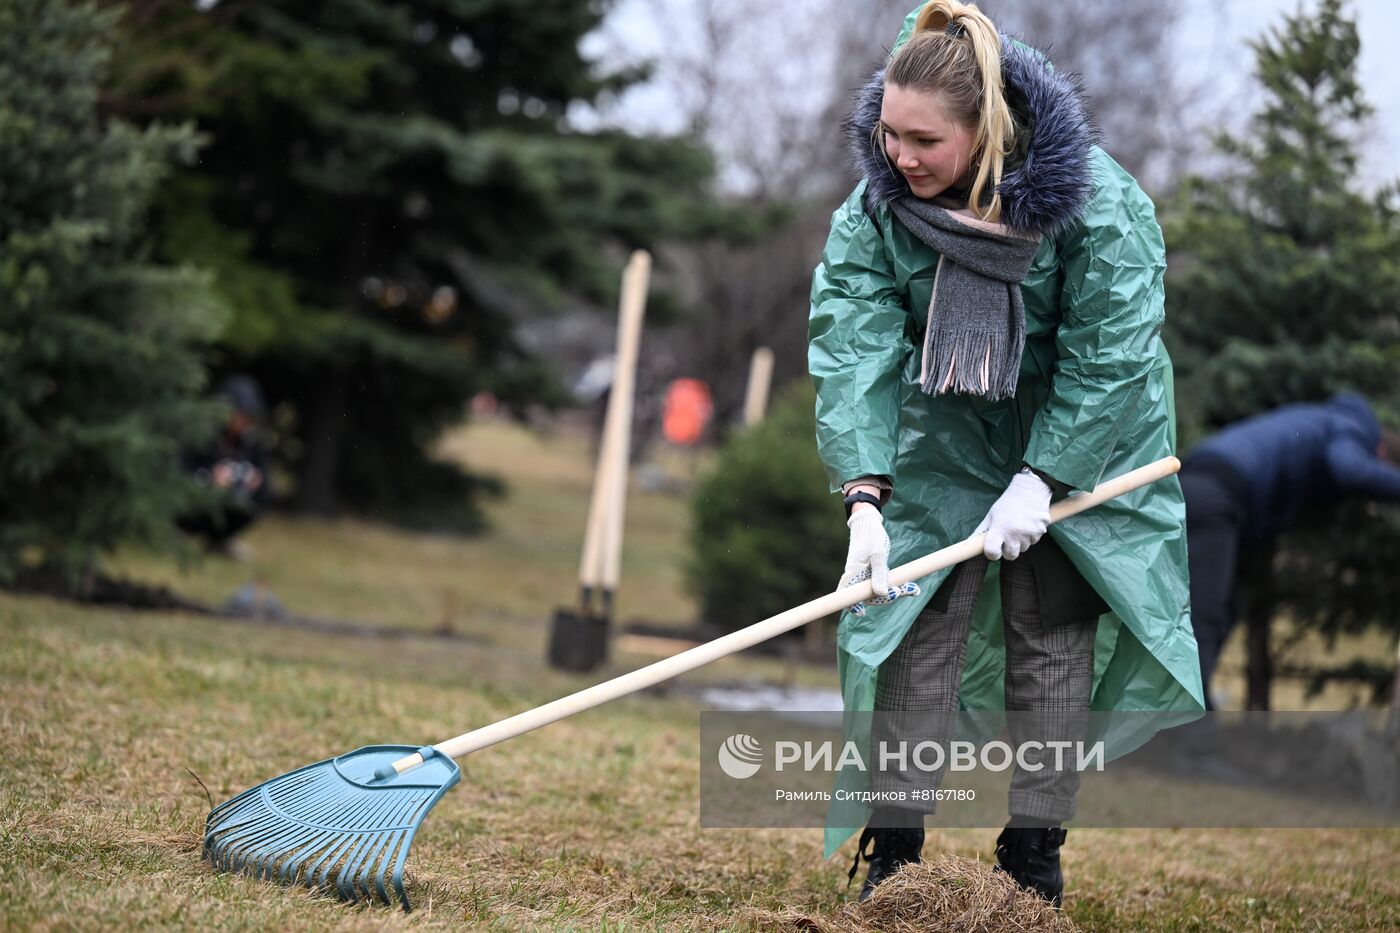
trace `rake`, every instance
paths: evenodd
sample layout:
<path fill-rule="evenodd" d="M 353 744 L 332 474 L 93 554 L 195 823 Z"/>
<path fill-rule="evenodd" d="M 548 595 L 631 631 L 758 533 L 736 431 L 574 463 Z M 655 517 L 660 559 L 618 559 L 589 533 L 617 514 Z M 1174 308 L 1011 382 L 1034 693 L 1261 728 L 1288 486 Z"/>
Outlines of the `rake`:
<path fill-rule="evenodd" d="M 203 851 L 215 868 L 333 893 L 346 901 L 397 902 L 411 909 L 404 885 L 404 870 L 410 846 L 427 813 L 462 777 L 455 759 L 646 688 L 752 646 L 875 596 L 868 580 L 844 588 L 697 647 L 543 705 L 432 746 L 372 745 L 304 767 L 259 784 L 214 808 L 207 818 Z M 1056 522 L 1177 472 L 1180 462 L 1171 456 L 1103 483 L 1092 492 L 1072 496 L 1052 506 L 1051 520 Z M 984 535 L 977 535 L 891 570 L 889 583 L 896 588 L 980 554 Z"/>

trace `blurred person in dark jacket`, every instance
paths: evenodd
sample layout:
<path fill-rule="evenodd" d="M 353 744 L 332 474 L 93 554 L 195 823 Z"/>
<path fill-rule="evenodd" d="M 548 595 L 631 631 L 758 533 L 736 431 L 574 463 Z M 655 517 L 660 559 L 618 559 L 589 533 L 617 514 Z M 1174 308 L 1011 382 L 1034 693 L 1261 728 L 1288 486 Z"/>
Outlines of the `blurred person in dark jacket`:
<path fill-rule="evenodd" d="M 1228 426 L 1196 446 L 1181 468 L 1180 479 L 1186 503 L 1192 619 L 1199 650 L 1203 683 L 1210 706 L 1210 682 L 1222 648 L 1234 624 L 1234 594 L 1237 566 L 1245 549 L 1269 548 L 1275 535 L 1291 526 L 1301 511 L 1311 506 L 1324 506 L 1348 496 L 1400 502 L 1400 436 L 1383 429 L 1367 401 L 1355 393 L 1341 393 L 1322 403 L 1290 404 Z"/>
<path fill-rule="evenodd" d="M 202 539 L 211 550 L 229 551 L 232 539 L 256 519 L 269 494 L 265 465 L 265 452 L 257 431 L 263 417 L 262 395 L 256 382 L 248 376 L 237 375 L 228 377 L 220 386 L 218 394 L 231 408 L 218 437 L 206 448 L 186 451 L 182 456 L 182 466 L 200 485 L 212 487 L 223 492 L 214 510 L 191 513 L 180 517 L 178 524 L 181 529 Z"/>

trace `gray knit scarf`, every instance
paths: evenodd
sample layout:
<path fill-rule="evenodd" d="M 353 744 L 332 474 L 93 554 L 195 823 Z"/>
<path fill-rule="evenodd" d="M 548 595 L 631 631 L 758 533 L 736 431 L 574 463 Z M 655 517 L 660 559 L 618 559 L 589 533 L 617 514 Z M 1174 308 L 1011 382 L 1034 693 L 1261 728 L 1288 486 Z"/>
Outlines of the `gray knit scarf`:
<path fill-rule="evenodd" d="M 1011 398 L 1016 390 L 1025 337 L 1025 313 L 1020 287 L 1040 246 L 1040 235 L 1015 232 L 1002 224 L 983 221 L 959 203 L 948 199 L 923 200 L 906 194 L 890 201 L 891 210 L 909 231 L 940 254 L 929 308 L 919 383 L 926 394 L 939 395 L 948 392 L 975 394 L 991 400 Z"/>

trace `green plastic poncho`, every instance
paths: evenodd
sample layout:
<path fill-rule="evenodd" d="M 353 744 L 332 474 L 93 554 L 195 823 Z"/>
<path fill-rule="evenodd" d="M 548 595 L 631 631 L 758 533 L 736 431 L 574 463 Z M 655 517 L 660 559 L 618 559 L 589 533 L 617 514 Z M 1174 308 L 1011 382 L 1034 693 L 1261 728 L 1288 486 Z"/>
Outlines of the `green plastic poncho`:
<path fill-rule="evenodd" d="M 919 351 L 938 255 L 880 207 L 872 220 L 863 207 L 864 182 L 836 212 L 811 292 L 809 368 L 817 390 L 817 441 L 833 492 L 859 476 L 891 477 L 895 493 L 884 511 L 893 567 L 970 536 L 1024 462 L 1079 490 L 1175 452 L 1172 364 L 1158 335 L 1164 318 L 1164 245 L 1152 202 L 1129 174 L 1097 147 L 1093 152 L 1095 189 L 1081 222 L 1054 239 L 1046 238 L 1023 285 L 1027 336 L 1016 397 L 996 403 L 968 395 L 927 396 L 919 389 Z M 1179 484 L 1172 476 L 1053 527 L 1048 533 L 1110 609 L 1099 621 L 1092 705 L 1093 710 L 1180 711 L 1191 719 L 1203 709 L 1199 661 L 1190 620 L 1184 506 Z M 919 580 L 923 594 L 841 617 L 838 629 L 839 675 L 847 711 L 873 710 L 876 674 L 950 571 Z M 962 709 L 1004 709 L 1004 651 L 997 575 L 993 564 L 972 621 L 960 697 Z M 1108 735 L 1108 755 L 1125 754 L 1151 735 Z M 825 851 L 828 857 L 859 827 L 827 826 Z M 863 790 L 863 773 L 842 770 L 836 787 Z M 913 28 L 911 13 L 899 43 Z"/>

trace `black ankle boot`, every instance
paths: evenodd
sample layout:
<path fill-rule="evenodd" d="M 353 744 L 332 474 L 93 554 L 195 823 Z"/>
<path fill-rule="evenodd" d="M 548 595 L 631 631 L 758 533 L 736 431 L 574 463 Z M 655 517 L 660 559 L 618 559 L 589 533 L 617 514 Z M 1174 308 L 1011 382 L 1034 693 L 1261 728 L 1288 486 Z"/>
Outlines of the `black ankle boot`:
<path fill-rule="evenodd" d="M 860 859 L 865 856 L 868 866 L 868 874 L 858 899 L 862 903 L 873 894 L 875 887 L 905 864 L 920 862 L 924 833 L 923 828 L 877 828 L 867 827 L 860 837 L 858 850 L 848 876 L 848 886 L 858 870 Z M 873 840 L 873 852 L 867 855 L 865 851 L 868 843 Z"/>
<path fill-rule="evenodd" d="M 1058 908 L 1062 907 L 1064 882 L 1060 865 L 1059 850 L 1067 836 L 1067 831 L 1058 826 L 1045 828 L 1007 826 L 998 837 L 996 844 L 997 865 L 993 870 L 1008 873 L 1018 885 L 1034 892 Z"/>

